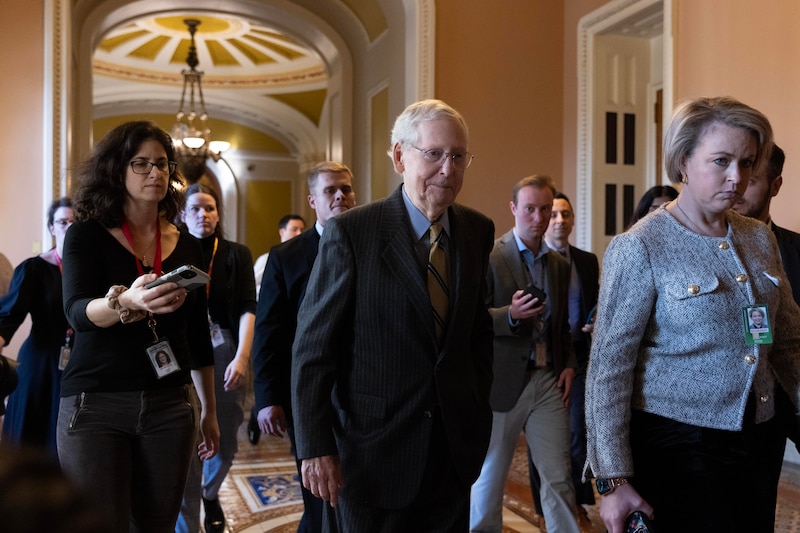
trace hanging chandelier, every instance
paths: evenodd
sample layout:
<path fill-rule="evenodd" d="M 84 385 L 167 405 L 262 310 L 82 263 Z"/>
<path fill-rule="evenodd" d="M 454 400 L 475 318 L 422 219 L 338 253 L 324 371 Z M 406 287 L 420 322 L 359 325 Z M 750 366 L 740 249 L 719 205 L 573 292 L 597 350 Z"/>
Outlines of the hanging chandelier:
<path fill-rule="evenodd" d="M 202 77 L 204 73 L 195 69 L 199 63 L 195 41 L 195 34 L 200 21 L 195 19 L 185 19 L 191 39 L 187 60 L 188 69 L 182 69 L 183 86 L 179 109 L 176 115 L 176 121 L 171 132 L 176 151 L 176 156 L 179 167 L 186 180 L 192 183 L 200 179 L 204 173 L 207 159 L 211 154 L 216 155 L 230 146 L 228 142 L 220 141 L 209 142 L 211 130 L 208 125 L 208 116 L 202 90 Z"/>

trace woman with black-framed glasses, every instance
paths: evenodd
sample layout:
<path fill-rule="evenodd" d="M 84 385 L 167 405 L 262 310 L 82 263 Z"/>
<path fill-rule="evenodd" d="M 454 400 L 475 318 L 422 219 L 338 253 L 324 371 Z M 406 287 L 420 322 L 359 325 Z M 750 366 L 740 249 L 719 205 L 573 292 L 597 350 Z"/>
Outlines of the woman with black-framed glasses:
<path fill-rule="evenodd" d="M 203 253 L 195 239 L 172 224 L 180 204 L 173 144 L 168 134 L 151 122 L 137 121 L 118 126 L 99 142 L 77 176 L 75 198 L 76 222 L 66 237 L 64 256 L 64 309 L 78 334 L 63 376 L 57 436 L 59 457 L 65 472 L 105 510 L 116 531 L 173 532 L 191 456 L 197 452 L 204 460 L 213 457 L 220 446 L 213 385 L 213 355 L 207 324 L 205 291 L 188 292 L 173 281 L 147 288 L 159 275 L 187 264 L 201 265 Z M 159 353 L 164 351 L 172 364 L 159 368 Z M 199 413 L 201 436 L 199 449 L 195 449 Z M 191 387 L 193 381 L 201 405 L 197 406 Z"/>

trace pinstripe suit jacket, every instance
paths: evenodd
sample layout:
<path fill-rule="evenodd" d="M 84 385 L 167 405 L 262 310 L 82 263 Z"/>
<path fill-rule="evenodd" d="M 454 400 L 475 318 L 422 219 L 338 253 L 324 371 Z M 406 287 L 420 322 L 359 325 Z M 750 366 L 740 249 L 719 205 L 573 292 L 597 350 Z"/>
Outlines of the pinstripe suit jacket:
<path fill-rule="evenodd" d="M 488 400 L 491 381 L 492 329 L 485 303 L 485 277 L 494 228 L 490 220 L 474 210 L 455 204 L 448 209 L 451 228 L 449 258 L 451 297 L 448 325 L 442 347 L 438 348 L 424 273 L 416 255 L 407 213 L 399 188 L 389 198 L 350 210 L 328 221 L 298 318 L 298 328 L 293 351 L 292 389 L 298 459 L 339 454 L 345 485 L 340 495 L 352 501 L 388 509 L 407 507 L 419 491 L 431 437 L 432 411 L 439 408 L 458 474 L 467 487 L 477 478 L 488 445 L 492 418 Z"/>
<path fill-rule="evenodd" d="M 491 403 L 493 411 L 506 412 L 513 408 L 526 384 L 526 370 L 530 356 L 533 318 L 522 320 L 519 326 L 512 329 L 508 320 L 508 310 L 514 293 L 528 284 L 528 278 L 512 229 L 495 241 L 490 257 L 490 266 L 487 278 L 487 306 L 492 317 L 495 335 L 494 344 L 494 380 L 491 392 Z M 576 368 L 576 362 L 569 330 L 568 311 L 568 292 L 570 277 L 569 265 L 562 256 L 554 251 L 547 253 L 548 303 L 551 312 L 550 325 L 550 346 L 553 357 L 553 370 L 558 376 L 565 367 Z"/>

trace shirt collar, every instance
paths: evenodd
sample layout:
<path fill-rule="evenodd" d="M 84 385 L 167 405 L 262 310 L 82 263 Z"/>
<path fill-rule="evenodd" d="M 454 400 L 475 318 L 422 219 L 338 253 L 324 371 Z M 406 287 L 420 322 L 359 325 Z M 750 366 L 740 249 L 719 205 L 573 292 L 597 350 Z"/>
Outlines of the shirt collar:
<path fill-rule="evenodd" d="M 545 243 L 548 245 L 549 249 L 556 251 L 568 258 L 570 255 L 570 249 L 569 245 L 566 246 L 562 248 L 559 248 L 550 243 L 545 239 Z"/>
<path fill-rule="evenodd" d="M 518 249 L 521 253 L 527 250 L 533 253 L 525 244 L 520 238 L 517 233 L 514 227 L 513 233 Z M 534 260 L 542 257 L 547 254 L 549 249 L 545 240 L 542 237 L 539 254 L 534 254 Z"/>
<path fill-rule="evenodd" d="M 419 241 L 429 229 L 432 223 L 427 218 L 413 203 L 407 195 L 404 184 L 401 188 L 403 201 L 407 211 L 415 237 L 415 241 Z M 438 221 L 442 226 L 446 235 L 450 236 L 449 213 L 446 209 Z"/>

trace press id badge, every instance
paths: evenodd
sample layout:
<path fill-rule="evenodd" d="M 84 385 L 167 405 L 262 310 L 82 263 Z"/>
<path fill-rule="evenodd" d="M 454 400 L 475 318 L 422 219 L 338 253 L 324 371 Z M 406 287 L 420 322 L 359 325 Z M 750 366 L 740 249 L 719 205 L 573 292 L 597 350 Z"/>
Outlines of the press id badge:
<path fill-rule="evenodd" d="M 220 326 L 216 323 L 210 323 L 209 328 L 211 341 L 214 348 L 218 347 L 224 344 L 225 340 L 222 334 Z"/>
<path fill-rule="evenodd" d="M 746 342 L 748 345 L 761 344 L 772 344 L 772 335 L 771 326 L 768 320 L 769 315 L 767 304 L 756 304 L 742 307 L 743 324 Z"/>
<path fill-rule="evenodd" d="M 180 367 L 166 338 L 163 338 L 146 348 L 147 355 L 159 379 L 179 371 Z"/>

